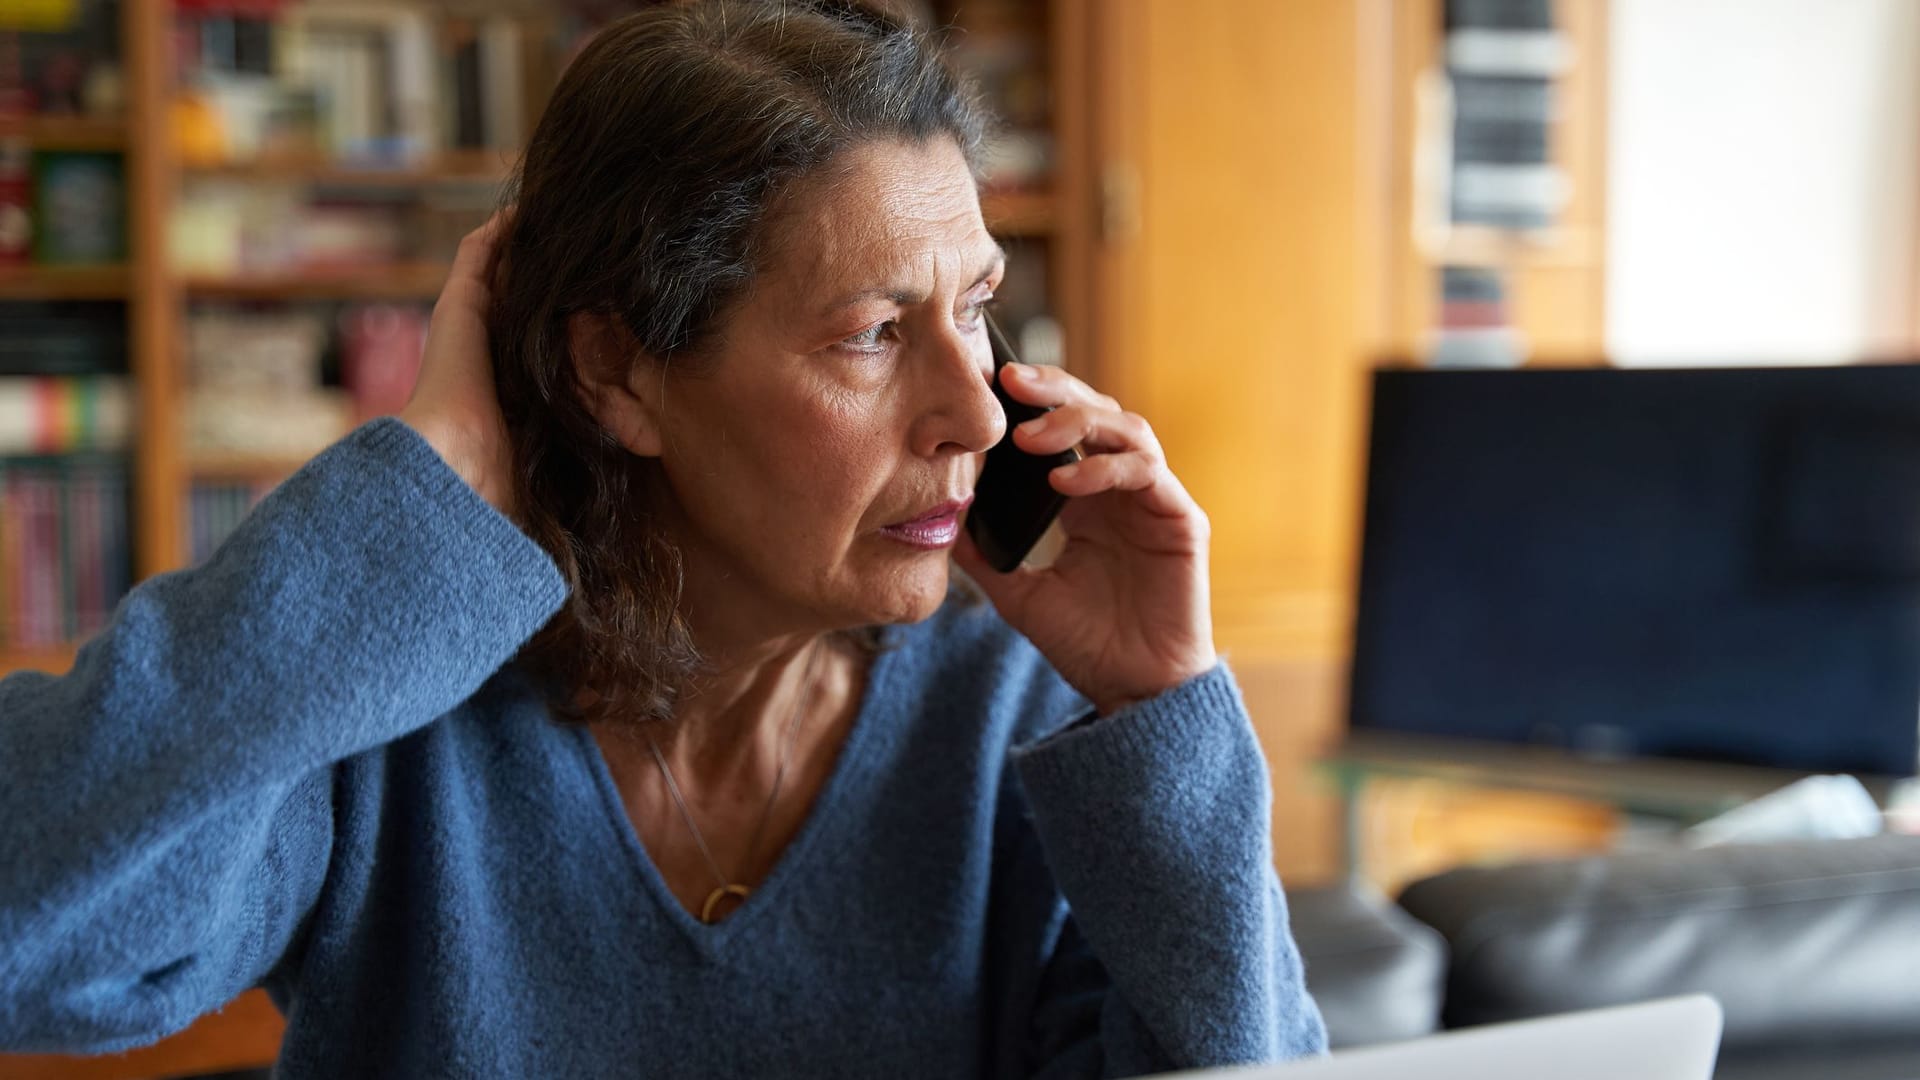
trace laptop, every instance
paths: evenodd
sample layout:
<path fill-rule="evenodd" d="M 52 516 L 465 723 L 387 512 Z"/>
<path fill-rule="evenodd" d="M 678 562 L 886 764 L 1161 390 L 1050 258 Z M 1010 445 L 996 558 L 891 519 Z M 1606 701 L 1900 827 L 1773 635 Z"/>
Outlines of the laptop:
<path fill-rule="evenodd" d="M 1327 1057 L 1280 1065 L 1243 1067 L 1172 1074 L 1187 1080 L 1541 1080 L 1711 1080 L 1723 1025 L 1720 1005 L 1708 995 L 1698 994 L 1448 1032 L 1405 1042 L 1339 1052 Z"/>

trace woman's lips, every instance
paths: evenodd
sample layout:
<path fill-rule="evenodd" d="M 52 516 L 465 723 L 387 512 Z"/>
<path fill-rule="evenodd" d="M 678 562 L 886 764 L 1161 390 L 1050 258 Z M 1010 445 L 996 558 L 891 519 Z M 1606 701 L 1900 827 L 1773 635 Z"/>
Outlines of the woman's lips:
<path fill-rule="evenodd" d="M 888 537 L 912 547 L 927 550 L 943 549 L 951 546 L 958 539 L 961 516 L 972 501 L 968 499 L 943 504 L 927 513 L 911 520 L 882 527 L 881 532 Z"/>

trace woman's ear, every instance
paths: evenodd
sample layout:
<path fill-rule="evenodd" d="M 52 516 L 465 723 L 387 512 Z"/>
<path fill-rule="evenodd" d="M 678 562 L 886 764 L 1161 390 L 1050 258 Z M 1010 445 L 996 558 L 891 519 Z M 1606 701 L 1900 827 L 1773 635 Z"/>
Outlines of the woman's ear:
<path fill-rule="evenodd" d="M 621 446 L 637 456 L 659 457 L 663 447 L 658 396 L 659 381 L 635 370 L 647 364 L 632 337 L 613 315 L 578 311 L 568 317 L 569 350 L 586 408 Z"/>

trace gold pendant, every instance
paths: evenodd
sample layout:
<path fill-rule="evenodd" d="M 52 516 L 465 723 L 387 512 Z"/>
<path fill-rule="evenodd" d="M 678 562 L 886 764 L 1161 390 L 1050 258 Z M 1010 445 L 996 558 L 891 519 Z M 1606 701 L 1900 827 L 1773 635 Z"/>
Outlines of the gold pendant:
<path fill-rule="evenodd" d="M 703 904 L 700 915 L 700 921 L 704 924 L 712 924 L 717 921 L 714 917 L 715 908 L 726 898 L 730 896 L 744 902 L 750 894 L 750 889 L 746 886 L 738 884 L 728 884 L 716 888 L 710 893 Z"/>

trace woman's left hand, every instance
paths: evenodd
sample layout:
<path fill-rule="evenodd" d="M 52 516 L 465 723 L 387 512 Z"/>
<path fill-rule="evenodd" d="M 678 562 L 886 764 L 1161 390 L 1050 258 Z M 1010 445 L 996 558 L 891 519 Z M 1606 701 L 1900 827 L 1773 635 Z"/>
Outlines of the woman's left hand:
<path fill-rule="evenodd" d="M 1015 445 L 1034 454 L 1051 454 L 1079 444 L 1088 454 L 1081 463 L 1052 470 L 1052 488 L 1071 497 L 1061 516 L 1068 542 L 1050 567 L 1001 573 L 991 570 L 967 535 L 960 537 L 955 557 L 1009 623 L 1030 639 L 1067 682 L 1092 701 L 1102 715 L 1163 692 L 1217 664 L 1211 626 L 1207 556 L 1210 526 L 1204 513 L 1167 466 L 1161 446 L 1148 423 L 1062 369 L 1011 364 L 1002 369 L 1002 383 L 1013 398 L 1054 411 L 1014 429 Z"/>

